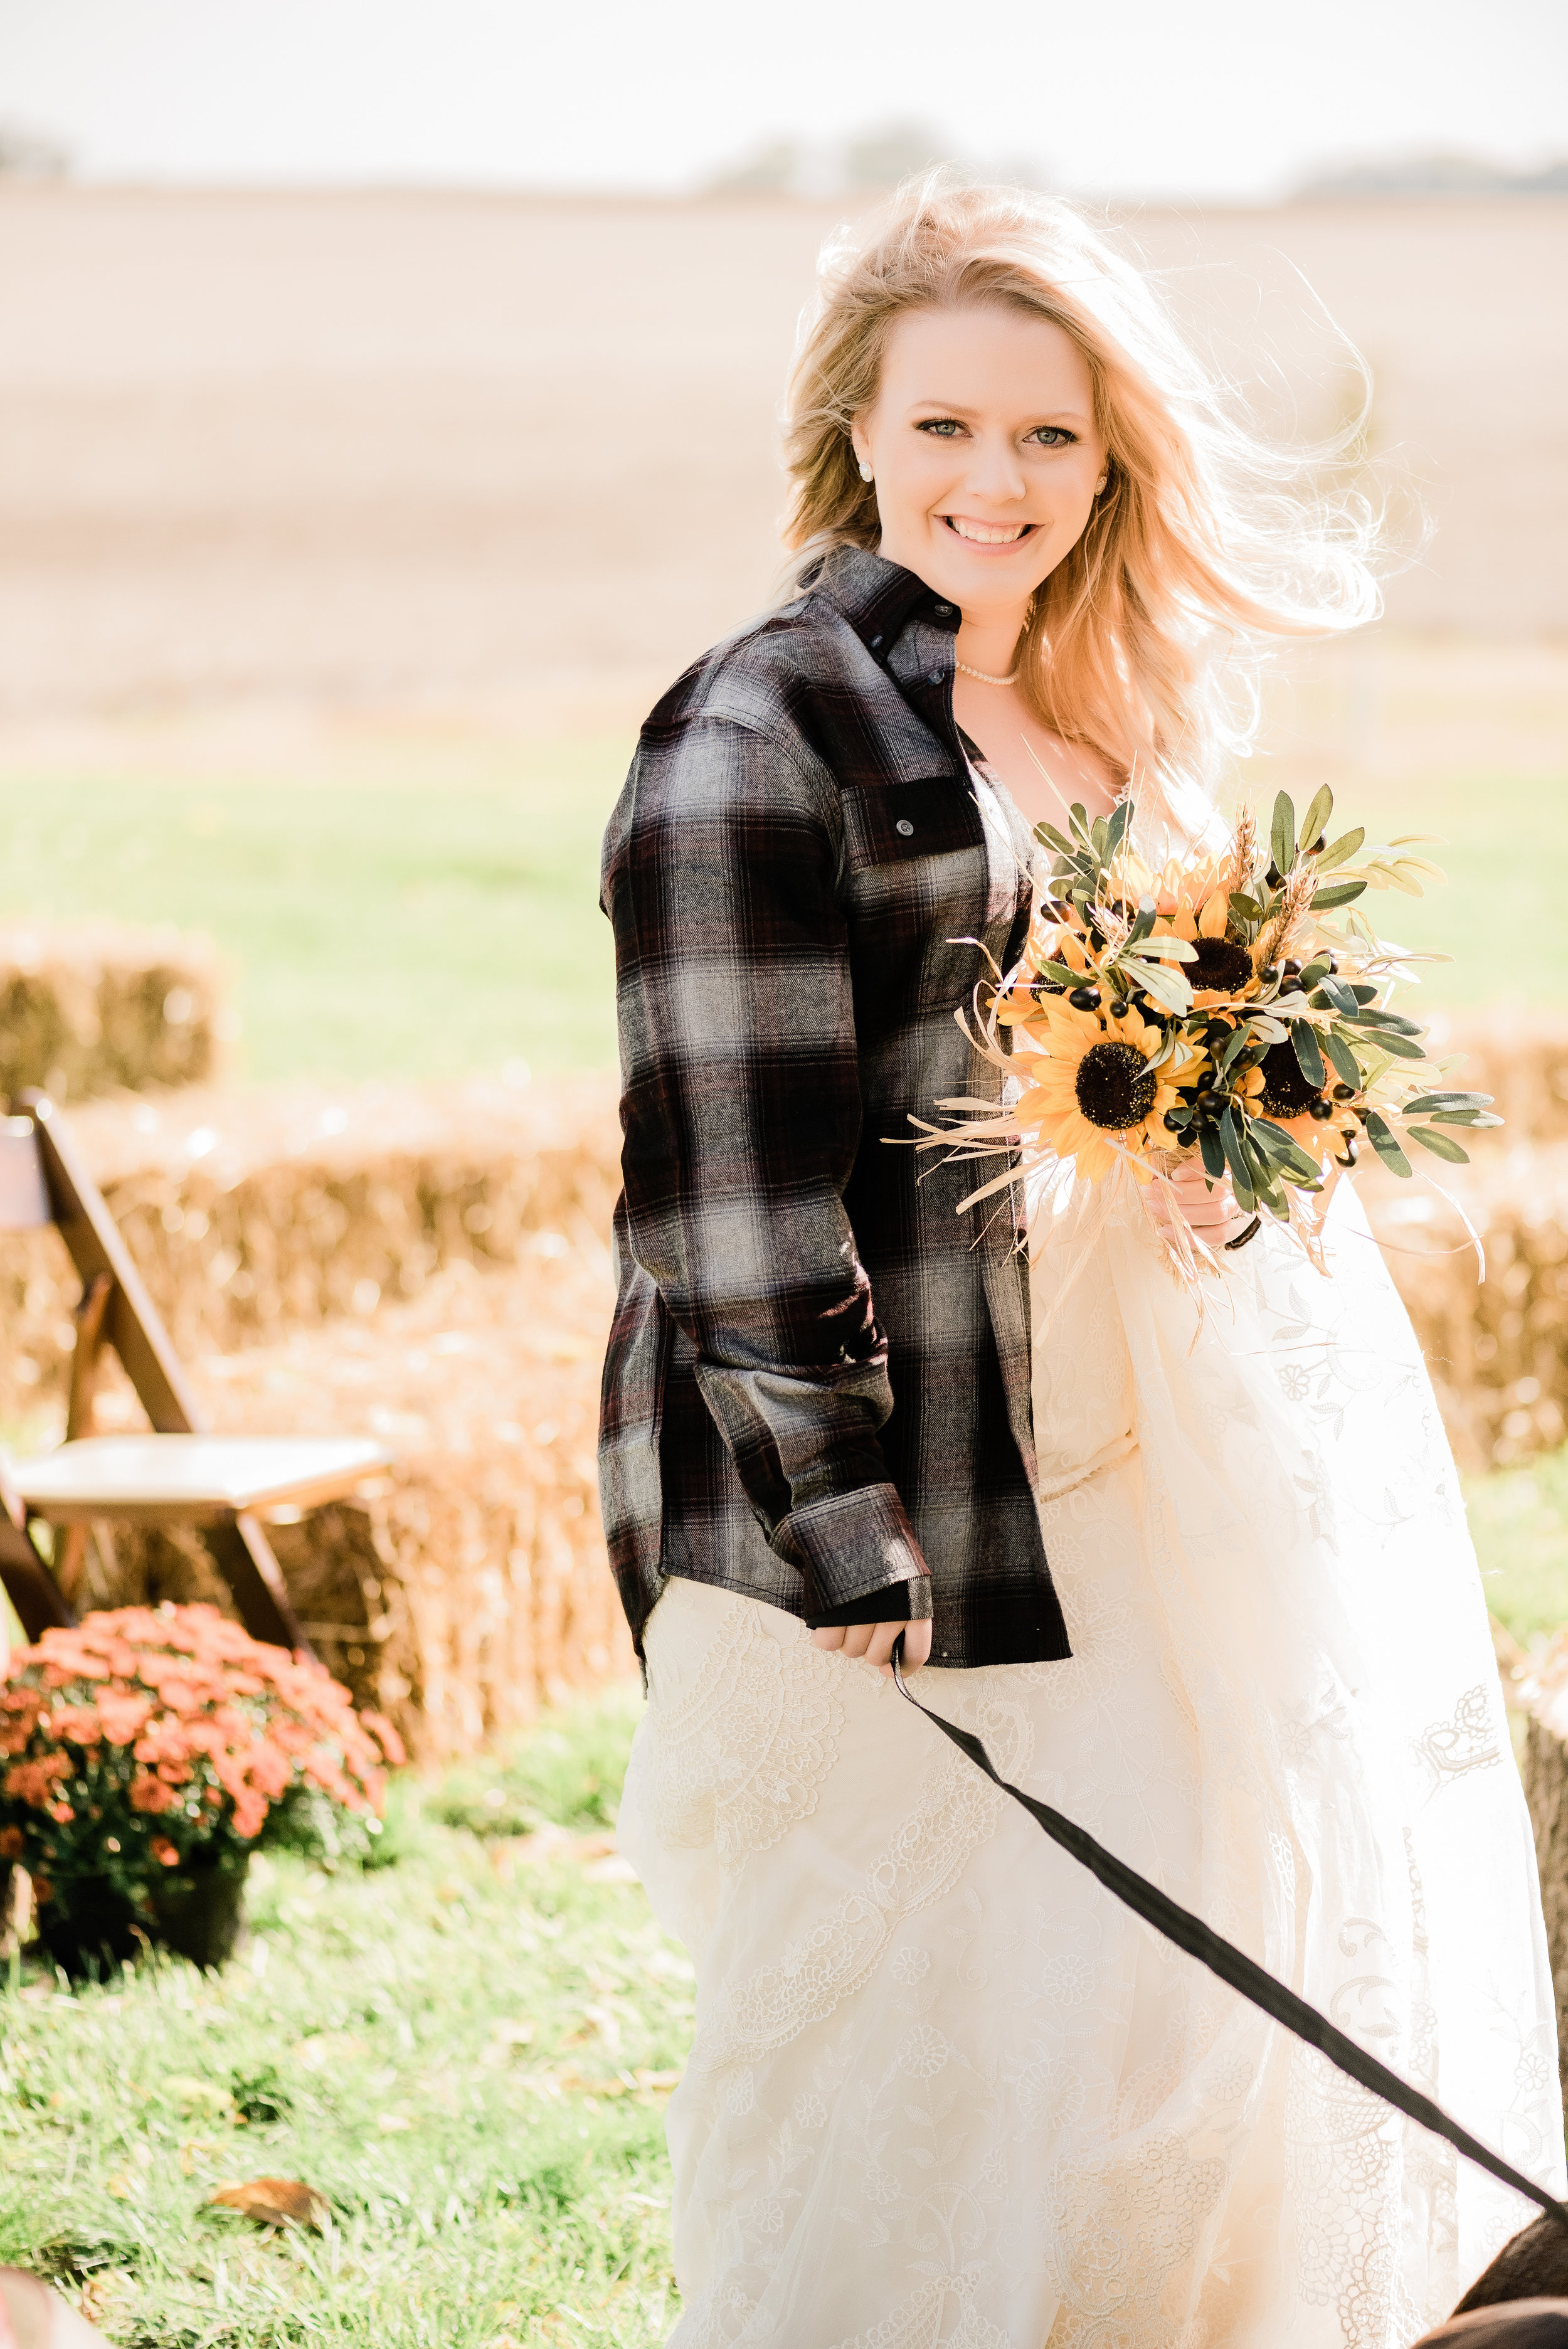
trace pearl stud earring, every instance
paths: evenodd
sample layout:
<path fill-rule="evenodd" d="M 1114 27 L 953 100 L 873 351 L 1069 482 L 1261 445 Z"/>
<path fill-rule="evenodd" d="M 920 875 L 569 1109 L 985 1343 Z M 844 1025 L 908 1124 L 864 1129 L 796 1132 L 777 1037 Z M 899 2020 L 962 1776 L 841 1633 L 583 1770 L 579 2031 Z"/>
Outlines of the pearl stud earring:
<path fill-rule="evenodd" d="M 862 481 L 869 483 L 873 480 L 872 468 L 862 460 L 859 463 L 859 472 Z"/>

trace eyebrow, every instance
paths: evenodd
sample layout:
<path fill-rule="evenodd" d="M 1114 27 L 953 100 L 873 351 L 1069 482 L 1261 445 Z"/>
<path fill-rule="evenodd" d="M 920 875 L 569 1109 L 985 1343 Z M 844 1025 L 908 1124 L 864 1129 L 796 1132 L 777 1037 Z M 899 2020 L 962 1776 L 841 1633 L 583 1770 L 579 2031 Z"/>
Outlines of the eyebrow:
<path fill-rule="evenodd" d="M 959 419 L 972 419 L 982 412 L 962 403 L 944 401 L 936 398 L 923 397 L 910 402 L 909 413 L 923 409 Z M 1065 409 L 1046 411 L 1030 411 L 1036 424 L 1063 422 L 1083 423 L 1088 419 L 1086 412 Z"/>

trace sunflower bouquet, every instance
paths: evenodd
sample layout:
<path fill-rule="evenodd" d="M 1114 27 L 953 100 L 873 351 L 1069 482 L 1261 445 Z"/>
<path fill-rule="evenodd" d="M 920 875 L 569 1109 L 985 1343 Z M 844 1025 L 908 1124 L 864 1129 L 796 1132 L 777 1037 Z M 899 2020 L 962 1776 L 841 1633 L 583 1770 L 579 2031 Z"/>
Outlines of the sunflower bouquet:
<path fill-rule="evenodd" d="M 1329 1188 L 1366 1145 L 1398 1176 L 1413 1172 L 1405 1142 L 1448 1162 L 1467 1160 L 1454 1130 L 1497 1124 L 1488 1094 L 1447 1089 L 1423 1025 L 1393 1008 L 1393 990 L 1418 962 L 1439 961 L 1378 937 L 1355 905 L 1370 889 L 1417 895 L 1440 870 L 1410 850 L 1431 837 L 1411 834 L 1370 850 L 1359 827 L 1328 838 L 1333 795 L 1323 788 L 1300 820 L 1287 793 L 1277 797 L 1266 841 L 1244 808 L 1224 849 L 1152 867 L 1130 846 L 1129 804 L 1093 823 L 1074 805 L 1068 834 L 1042 823 L 1035 834 L 1049 858 L 1023 960 L 992 992 L 976 1041 L 1014 1080 L 1019 1095 L 1003 1112 L 946 1132 L 966 1155 L 1021 1143 L 1024 1173 L 1068 1163 L 1091 1186 L 1122 1170 L 1140 1185 L 1167 1177 L 1194 1151 L 1212 1182 L 1228 1174 L 1253 1236 L 1264 1211 L 1313 1243 Z M 967 1101 L 942 1106 L 972 1113 L 983 1105 Z"/>

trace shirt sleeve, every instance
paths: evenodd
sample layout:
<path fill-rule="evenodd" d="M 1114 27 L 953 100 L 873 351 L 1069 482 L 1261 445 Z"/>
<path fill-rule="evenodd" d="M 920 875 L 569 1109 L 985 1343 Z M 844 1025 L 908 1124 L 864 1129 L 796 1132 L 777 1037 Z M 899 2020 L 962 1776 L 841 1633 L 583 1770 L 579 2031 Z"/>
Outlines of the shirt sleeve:
<path fill-rule="evenodd" d="M 807 1615 L 807 1629 L 844 1628 L 865 1623 L 914 1619 L 917 1611 L 909 1604 L 910 1585 L 890 1587 L 819 1614 Z"/>
<path fill-rule="evenodd" d="M 843 838 L 836 784 L 807 754 L 728 719 L 697 719 L 640 751 L 606 849 L 604 901 L 614 932 L 622 1064 L 625 1213 L 631 1248 L 696 1350 L 697 1383 L 771 1547 L 799 1571 L 809 1617 L 888 1588 L 910 1584 L 908 1612 L 930 1614 L 929 1573 L 878 1441 L 892 1405 L 887 1344 L 843 1201 L 861 1139 L 859 1067 L 847 921 L 837 894 Z"/>

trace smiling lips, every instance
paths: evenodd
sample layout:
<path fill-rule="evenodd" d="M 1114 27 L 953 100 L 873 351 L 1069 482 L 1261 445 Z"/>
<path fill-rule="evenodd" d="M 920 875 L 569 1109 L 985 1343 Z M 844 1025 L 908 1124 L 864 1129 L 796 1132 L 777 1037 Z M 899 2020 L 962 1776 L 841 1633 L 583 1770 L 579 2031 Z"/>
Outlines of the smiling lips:
<path fill-rule="evenodd" d="M 965 516 L 947 514 L 942 518 L 949 529 L 968 543 L 984 546 L 1008 545 L 1018 543 L 1037 526 L 1028 522 L 1003 524 L 985 523 Z"/>

